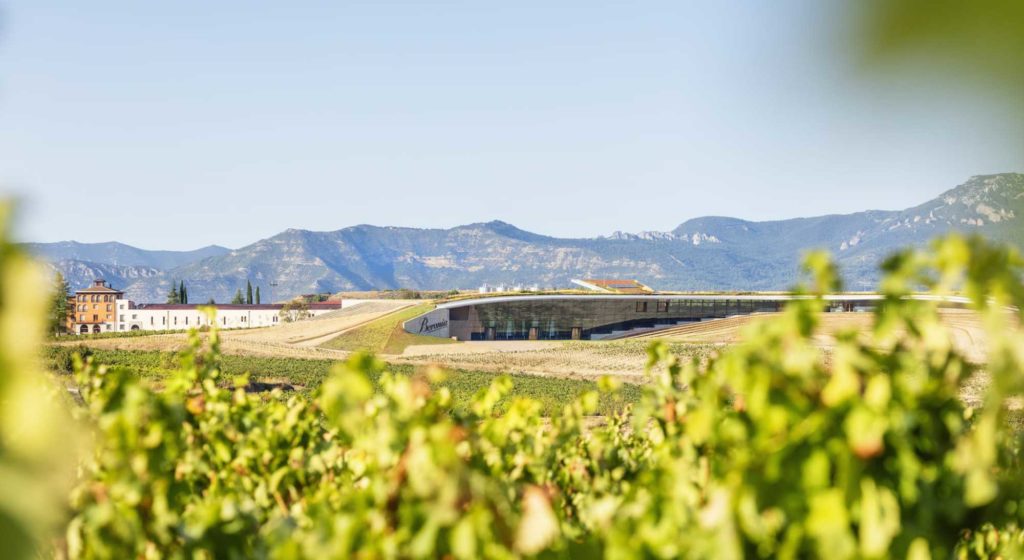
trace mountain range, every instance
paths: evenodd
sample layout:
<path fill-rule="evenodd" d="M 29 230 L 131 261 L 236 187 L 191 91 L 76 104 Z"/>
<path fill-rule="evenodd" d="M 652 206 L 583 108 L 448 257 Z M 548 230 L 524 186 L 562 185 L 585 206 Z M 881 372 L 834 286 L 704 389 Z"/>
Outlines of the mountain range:
<path fill-rule="evenodd" d="M 282 300 L 299 294 L 378 289 L 427 289 L 474 288 L 483 283 L 519 283 L 555 287 L 568 286 L 572 278 L 590 277 L 633 278 L 664 290 L 782 290 L 793 286 L 803 252 L 819 247 L 831 251 L 842 269 L 848 290 L 866 290 L 875 287 L 880 260 L 898 248 L 921 245 L 939 234 L 953 230 L 973 232 L 1024 247 L 1024 173 L 977 176 L 923 204 L 901 211 L 866 211 L 849 214 L 757 222 L 725 217 L 704 217 L 688 220 L 669 232 L 616 233 L 596 238 L 563 239 L 532 233 L 500 221 L 470 224 L 445 230 L 361 225 L 328 232 L 292 229 L 235 250 L 214 245 L 193 251 L 149 251 L 114 242 L 91 244 L 72 242 L 28 244 L 28 248 L 64 274 L 74 288 L 82 288 L 101 276 L 139 302 L 162 302 L 171 285 L 185 280 L 192 301 L 227 301 L 247 280 L 262 287 L 267 299 Z"/>

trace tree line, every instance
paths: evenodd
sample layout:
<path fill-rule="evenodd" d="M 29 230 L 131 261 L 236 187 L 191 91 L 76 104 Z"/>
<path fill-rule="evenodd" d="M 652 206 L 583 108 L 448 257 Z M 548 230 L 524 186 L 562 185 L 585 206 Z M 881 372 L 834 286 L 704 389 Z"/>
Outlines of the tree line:
<path fill-rule="evenodd" d="M 230 303 L 238 305 L 245 304 L 252 305 L 261 303 L 261 293 L 259 285 L 254 288 L 251 282 L 247 280 L 244 295 L 241 288 L 237 289 Z M 171 304 L 189 304 L 189 299 L 187 286 L 182 280 L 176 287 L 173 283 L 171 289 L 168 293 L 166 303 Z M 214 299 L 210 298 L 206 303 L 211 305 L 216 303 Z"/>

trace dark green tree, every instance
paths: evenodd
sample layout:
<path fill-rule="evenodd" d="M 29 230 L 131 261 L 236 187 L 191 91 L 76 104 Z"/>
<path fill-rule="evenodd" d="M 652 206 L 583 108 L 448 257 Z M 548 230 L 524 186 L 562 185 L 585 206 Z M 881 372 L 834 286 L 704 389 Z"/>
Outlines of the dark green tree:
<path fill-rule="evenodd" d="M 260 305 L 261 301 L 260 287 L 258 286 L 257 286 L 255 292 L 255 303 Z"/>
<path fill-rule="evenodd" d="M 51 301 L 49 321 L 50 331 L 57 335 L 62 334 L 65 330 L 68 311 L 68 295 L 70 286 L 59 270 L 55 275 L 54 284 L 54 293 Z"/>
<path fill-rule="evenodd" d="M 207 303 L 209 305 L 216 305 L 215 299 L 211 297 Z"/>
<path fill-rule="evenodd" d="M 186 287 L 183 280 L 180 283 L 179 292 L 180 302 L 183 304 L 187 304 L 188 302 L 187 288 Z"/>
<path fill-rule="evenodd" d="M 231 302 L 233 304 L 241 304 L 246 303 L 241 289 L 239 288 Z"/>
<path fill-rule="evenodd" d="M 177 286 L 172 284 L 171 290 L 167 295 L 167 299 L 166 303 L 171 304 L 177 304 L 181 303 L 181 297 L 179 292 Z"/>
<path fill-rule="evenodd" d="M 246 296 L 246 304 L 253 304 L 253 292 L 251 283 L 247 279 Z"/>

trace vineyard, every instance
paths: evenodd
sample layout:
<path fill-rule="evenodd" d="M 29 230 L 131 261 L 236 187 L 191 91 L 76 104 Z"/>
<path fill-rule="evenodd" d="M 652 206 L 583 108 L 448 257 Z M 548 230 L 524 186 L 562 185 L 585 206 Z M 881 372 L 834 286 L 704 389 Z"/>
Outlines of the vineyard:
<path fill-rule="evenodd" d="M 129 558 L 755 558 L 1012 558 L 1024 554 L 1024 486 L 1019 435 L 1007 422 L 1006 400 L 1022 392 L 1024 360 L 1022 261 L 1017 253 L 976 238 L 949 237 L 927 252 L 900 253 L 885 264 L 884 301 L 873 315 L 869 332 L 839 331 L 828 357 L 814 337 L 821 323 L 820 301 L 800 299 L 772 320 L 751 322 L 736 345 L 680 357 L 665 343 L 653 342 L 645 352 L 646 383 L 635 387 L 612 380 L 522 389 L 528 378 L 394 368 L 362 352 L 339 364 L 222 356 L 219 331 L 192 335 L 181 354 L 94 351 L 83 359 L 61 349 L 48 354 L 58 382 L 71 382 L 75 392 L 59 391 L 36 357 L 43 331 L 40 273 L 20 252 L 0 238 L 0 533 L 6 557 Z M 922 287 L 939 294 L 956 290 L 970 297 L 987 334 L 984 373 L 960 351 L 933 303 L 903 297 Z M 810 295 L 838 290 L 835 267 L 820 254 L 808 258 Z M 254 391 L 246 372 L 294 380 L 308 390 Z M 977 408 L 967 408 L 959 395 L 965 381 L 980 374 L 986 379 Z M 561 407 L 546 406 L 542 399 L 551 391 L 568 391 Z M 602 411 L 606 421 L 596 424 L 587 420 Z"/>
<path fill-rule="evenodd" d="M 248 376 L 251 384 L 246 388 L 251 391 L 266 391 L 274 388 L 301 393 L 308 397 L 316 392 L 337 364 L 337 360 L 269 357 L 238 355 L 221 355 L 218 360 L 223 385 L 230 386 L 231 379 L 240 376 Z M 129 351 L 94 349 L 84 346 L 65 346 L 48 346 L 45 357 L 48 370 L 66 377 L 73 373 L 75 356 L 84 356 L 96 363 L 124 369 L 148 383 L 150 387 L 159 388 L 174 377 L 180 365 L 180 358 L 177 353 L 149 351 Z M 510 377 L 515 387 L 514 396 L 528 397 L 537 401 L 543 414 L 555 414 L 583 394 L 597 389 L 597 384 L 592 381 L 522 375 Z M 463 411 L 467 409 L 478 392 L 488 387 L 496 376 L 491 372 L 448 368 L 444 377 L 429 384 L 432 390 L 444 389 L 451 394 L 452 409 Z M 608 415 L 620 409 L 623 404 L 637 402 L 641 390 L 633 386 L 626 386 L 616 395 L 600 399 L 595 415 Z M 387 368 L 392 374 L 413 377 L 420 368 L 410 364 L 389 364 Z M 380 378 L 379 373 L 370 373 L 367 379 L 379 390 Z M 504 410 L 512 399 L 506 399 L 496 405 L 496 410 Z"/>

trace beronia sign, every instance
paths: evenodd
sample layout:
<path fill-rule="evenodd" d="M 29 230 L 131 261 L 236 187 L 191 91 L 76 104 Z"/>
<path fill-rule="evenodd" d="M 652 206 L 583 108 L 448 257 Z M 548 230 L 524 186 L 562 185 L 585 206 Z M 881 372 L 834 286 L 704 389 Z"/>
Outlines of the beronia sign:
<path fill-rule="evenodd" d="M 409 333 L 443 338 L 449 338 L 449 314 L 448 309 L 436 309 L 428 313 L 406 321 L 403 325 L 404 330 Z"/>

